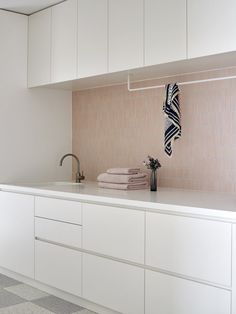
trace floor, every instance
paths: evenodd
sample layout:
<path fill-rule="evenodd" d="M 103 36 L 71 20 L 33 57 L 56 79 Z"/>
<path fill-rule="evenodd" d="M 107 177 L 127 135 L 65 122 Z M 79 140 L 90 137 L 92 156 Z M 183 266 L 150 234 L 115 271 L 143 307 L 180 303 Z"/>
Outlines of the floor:
<path fill-rule="evenodd" d="M 15 280 L 4 275 L 0 274 L 0 314 L 96 314 L 77 305 L 68 302 L 51 295 Z"/>

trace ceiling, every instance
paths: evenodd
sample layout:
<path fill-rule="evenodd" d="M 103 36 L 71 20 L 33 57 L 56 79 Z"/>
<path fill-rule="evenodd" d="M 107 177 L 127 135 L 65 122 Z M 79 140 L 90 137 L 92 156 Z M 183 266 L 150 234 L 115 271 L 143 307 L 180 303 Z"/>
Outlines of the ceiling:
<path fill-rule="evenodd" d="M 3 9 L 12 11 L 20 13 L 26 14 L 28 15 L 40 10 L 55 4 L 62 2 L 62 0 L 0 0 L 0 9 Z"/>

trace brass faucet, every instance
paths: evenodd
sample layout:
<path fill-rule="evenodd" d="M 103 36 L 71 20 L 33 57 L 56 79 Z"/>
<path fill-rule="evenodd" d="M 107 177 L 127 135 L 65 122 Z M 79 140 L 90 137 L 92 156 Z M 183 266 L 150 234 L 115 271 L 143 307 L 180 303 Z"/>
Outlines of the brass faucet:
<path fill-rule="evenodd" d="M 76 159 L 77 163 L 77 168 L 76 179 L 76 183 L 80 183 L 81 181 L 85 179 L 85 177 L 82 170 L 82 173 L 80 173 L 80 163 L 79 159 L 76 155 L 69 153 L 65 155 L 61 158 L 60 162 L 60 166 L 62 166 L 63 162 L 66 157 L 70 156 Z"/>

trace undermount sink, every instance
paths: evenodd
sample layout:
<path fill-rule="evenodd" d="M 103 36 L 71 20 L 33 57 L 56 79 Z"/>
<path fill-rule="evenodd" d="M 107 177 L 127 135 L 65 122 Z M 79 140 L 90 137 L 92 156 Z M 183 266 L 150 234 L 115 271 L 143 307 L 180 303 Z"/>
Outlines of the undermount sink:
<path fill-rule="evenodd" d="M 70 181 L 60 181 L 56 182 L 48 182 L 47 186 L 48 185 L 57 186 L 76 186 L 83 185 L 83 183 L 78 183 Z"/>

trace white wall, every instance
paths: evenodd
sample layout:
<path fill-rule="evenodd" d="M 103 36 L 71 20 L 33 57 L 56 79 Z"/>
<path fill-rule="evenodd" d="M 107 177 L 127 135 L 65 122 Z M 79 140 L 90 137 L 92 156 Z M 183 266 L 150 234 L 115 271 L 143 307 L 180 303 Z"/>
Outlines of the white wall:
<path fill-rule="evenodd" d="M 59 167 L 59 159 L 63 154 L 71 151 L 72 135 L 72 92 L 44 89 L 27 89 L 27 52 L 28 18 L 25 16 L 0 10 L 0 182 L 35 181 L 56 180 L 71 179 L 71 161 L 67 160 L 63 167 Z"/>

